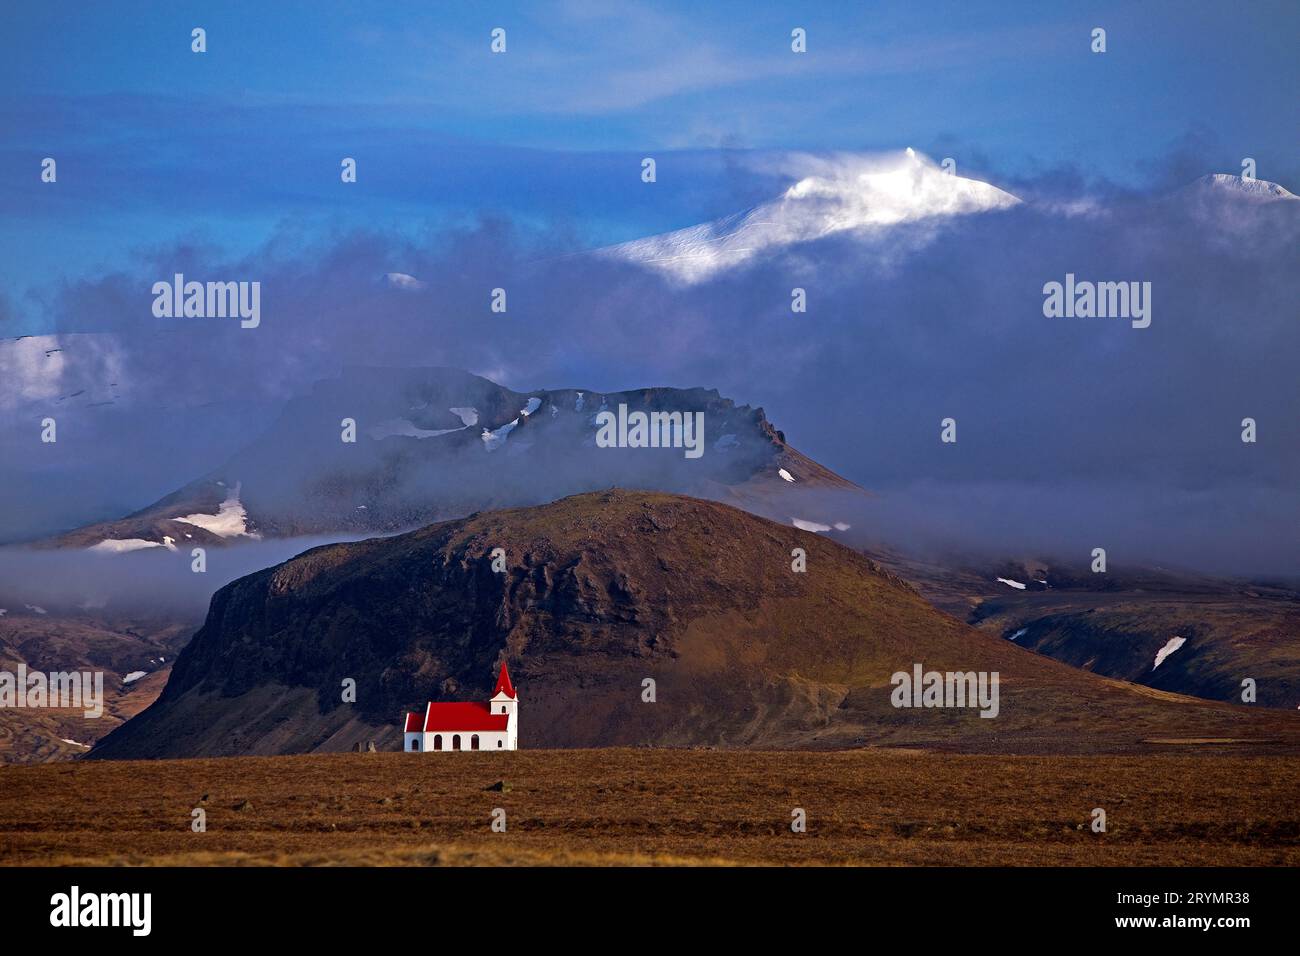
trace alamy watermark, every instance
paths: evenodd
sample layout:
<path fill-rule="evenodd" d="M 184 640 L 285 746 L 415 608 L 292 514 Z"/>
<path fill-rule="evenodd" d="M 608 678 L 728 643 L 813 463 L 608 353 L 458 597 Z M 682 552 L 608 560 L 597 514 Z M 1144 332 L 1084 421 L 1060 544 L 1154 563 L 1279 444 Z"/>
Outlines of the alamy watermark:
<path fill-rule="evenodd" d="M 627 404 L 619 404 L 617 414 L 606 409 L 597 413 L 595 420 L 598 427 L 595 444 L 602 448 L 683 448 L 687 459 L 696 459 L 702 456 L 704 449 L 704 412 L 628 411 Z"/>
<path fill-rule="evenodd" d="M 58 928 L 97 927 L 114 927 L 129 928 L 136 937 L 148 936 L 151 931 L 151 914 L 152 894 L 148 892 L 95 893 L 82 891 L 79 886 L 73 884 L 68 892 L 53 894 L 50 899 L 51 911 L 49 920 L 51 926 Z"/>
<path fill-rule="evenodd" d="M 1065 282 L 1050 281 L 1044 284 L 1042 291 L 1044 295 L 1043 315 L 1050 318 L 1066 317 L 1071 318 L 1131 318 L 1132 328 L 1148 328 L 1151 323 L 1151 281 L 1094 282 L 1086 280 L 1076 281 L 1074 273 L 1066 273 Z"/>
<path fill-rule="evenodd" d="M 216 318 L 239 317 L 241 328 L 257 328 L 260 324 L 260 281 L 212 281 L 206 282 L 186 281 L 182 273 L 176 273 L 172 282 L 163 280 L 153 284 L 151 292 L 154 296 L 153 315 L 159 318 Z"/>
<path fill-rule="evenodd" d="M 0 669 L 0 708 L 52 708 L 65 709 L 82 708 L 85 718 L 94 719 L 103 715 L 103 671 L 42 672 L 38 671 L 29 672 L 25 663 L 19 663 L 16 673 Z"/>
<path fill-rule="evenodd" d="M 892 674 L 891 683 L 896 687 L 891 693 L 891 702 L 895 708 L 980 708 L 980 718 L 995 718 L 999 712 L 999 672 L 923 672 L 923 665 L 915 662 L 911 673 L 901 671 Z"/>

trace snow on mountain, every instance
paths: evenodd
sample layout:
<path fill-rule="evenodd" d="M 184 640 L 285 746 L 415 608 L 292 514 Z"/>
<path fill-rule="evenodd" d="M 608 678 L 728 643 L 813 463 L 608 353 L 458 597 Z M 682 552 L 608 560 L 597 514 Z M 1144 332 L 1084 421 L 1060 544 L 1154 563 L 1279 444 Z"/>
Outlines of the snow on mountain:
<path fill-rule="evenodd" d="M 394 436 L 420 438 L 432 438 L 464 430 L 468 425 L 456 428 L 442 429 L 424 429 L 420 428 L 406 418 L 395 418 L 380 422 L 366 431 L 369 437 L 378 440 Z"/>
<path fill-rule="evenodd" d="M 495 450 L 504 444 L 508 436 L 519 424 L 519 419 L 517 418 L 494 430 L 484 428 L 481 435 L 484 446 L 489 452 Z"/>
<path fill-rule="evenodd" d="M 140 550 L 159 547 L 163 547 L 163 543 L 142 539 L 135 538 L 131 539 L 106 539 L 86 549 L 94 553 L 120 554 Z"/>
<path fill-rule="evenodd" d="M 247 525 L 247 512 L 239 499 L 240 489 L 238 485 L 220 505 L 217 514 L 197 513 L 171 519 L 202 528 L 221 538 L 231 538 L 244 536 L 257 537 L 257 535 L 249 532 Z"/>
<path fill-rule="evenodd" d="M 1181 648 L 1185 642 L 1185 638 L 1179 636 L 1175 636 L 1170 638 L 1164 646 L 1160 648 L 1155 657 L 1153 666 L 1153 670 L 1159 667 L 1162 662 L 1171 654 Z"/>
<path fill-rule="evenodd" d="M 419 291 L 427 288 L 427 283 L 409 274 L 397 272 L 384 273 L 383 281 L 390 287 L 407 291 Z"/>
<path fill-rule="evenodd" d="M 453 407 L 447 410 L 460 419 L 463 424 L 459 427 L 434 429 L 426 429 L 419 427 L 408 418 L 401 417 L 384 420 L 367 430 L 367 434 L 372 438 L 378 440 L 394 436 L 420 438 L 433 438 L 462 431 L 478 423 L 478 410 L 472 407 Z"/>
<path fill-rule="evenodd" d="M 115 336 L 103 333 L 64 333 L 55 335 L 26 335 L 0 340 L 0 409 L 12 409 L 34 403 L 51 410 L 111 403 L 119 397 L 119 384 L 123 376 L 124 356 L 121 346 Z"/>
<path fill-rule="evenodd" d="M 1239 176 L 1228 174 L 1210 174 L 1193 181 L 1187 188 L 1207 195 L 1237 196 L 1256 201 L 1295 200 L 1300 198 L 1278 184 L 1260 179 L 1245 179 Z"/>
<path fill-rule="evenodd" d="M 952 174 L 911 149 L 885 158 L 849 157 L 805 162 L 814 170 L 790 186 L 782 196 L 741 213 L 685 229 L 629 242 L 604 250 L 606 254 L 652 267 L 683 283 L 701 282 L 720 271 L 744 263 L 762 253 L 840 233 L 874 236 L 902 223 L 939 219 L 1003 209 L 1020 203 L 1018 198 L 991 185 Z"/>
<path fill-rule="evenodd" d="M 806 531 L 817 533 L 827 532 L 832 530 L 831 526 L 821 523 L 798 518 L 791 518 L 792 524 L 797 528 Z"/>

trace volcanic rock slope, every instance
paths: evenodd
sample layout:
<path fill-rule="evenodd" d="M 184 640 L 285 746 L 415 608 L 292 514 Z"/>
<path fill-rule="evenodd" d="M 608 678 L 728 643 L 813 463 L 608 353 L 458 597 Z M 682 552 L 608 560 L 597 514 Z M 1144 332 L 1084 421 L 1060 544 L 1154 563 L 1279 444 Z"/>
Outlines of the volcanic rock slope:
<path fill-rule="evenodd" d="M 478 514 L 397 536 L 321 547 L 235 582 L 215 594 L 206 623 L 178 659 L 159 701 L 98 744 L 91 757 L 128 758 L 339 751 L 367 738 L 397 749 L 403 712 L 432 700 L 485 700 L 500 662 L 508 662 L 520 695 L 521 744 L 527 748 L 627 745 L 813 748 L 920 746 L 947 750 L 1021 753 L 1130 752 L 1207 747 L 1223 752 L 1298 752 L 1300 723 L 1295 714 L 1199 701 L 1085 673 L 969 627 L 932 607 L 906 583 L 867 558 L 828 539 L 712 502 L 672 495 L 614 490 L 573 496 L 544 506 Z M 891 706 L 892 673 L 925 670 L 999 672 L 1000 704 L 996 718 L 982 718 L 976 709 L 904 709 Z M 491 552 L 504 548 L 507 571 L 493 572 Z M 343 703 L 342 687 L 356 681 L 356 703 Z M 797 548 L 806 555 L 807 571 L 792 570 Z"/>

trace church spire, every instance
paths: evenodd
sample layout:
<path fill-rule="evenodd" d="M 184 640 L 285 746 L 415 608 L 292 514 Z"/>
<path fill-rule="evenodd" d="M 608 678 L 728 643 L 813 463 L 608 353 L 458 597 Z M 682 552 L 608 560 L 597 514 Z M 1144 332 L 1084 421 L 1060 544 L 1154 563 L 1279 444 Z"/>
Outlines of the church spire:
<path fill-rule="evenodd" d="M 503 662 L 501 666 L 496 685 L 491 696 L 495 697 L 499 694 L 503 693 L 508 697 L 512 699 L 516 699 L 516 693 L 511 682 L 506 664 Z"/>

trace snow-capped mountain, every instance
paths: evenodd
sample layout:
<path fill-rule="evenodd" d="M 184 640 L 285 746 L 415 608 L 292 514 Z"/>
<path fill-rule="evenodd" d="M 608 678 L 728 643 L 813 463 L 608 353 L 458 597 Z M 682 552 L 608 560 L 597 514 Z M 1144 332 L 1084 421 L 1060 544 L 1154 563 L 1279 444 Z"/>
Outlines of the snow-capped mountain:
<path fill-rule="evenodd" d="M 1256 179 L 1246 179 L 1240 176 L 1222 173 L 1205 175 L 1192 182 L 1187 189 L 1203 195 L 1237 196 L 1257 201 L 1296 200 L 1300 198 L 1277 183 Z"/>
<path fill-rule="evenodd" d="M 793 245 L 841 233 L 873 236 L 904 223 L 974 214 L 1013 207 L 1020 199 L 990 184 L 954 175 L 910 148 L 904 152 L 884 158 L 845 157 L 807 161 L 813 172 L 797 181 L 778 198 L 741 213 L 677 231 L 625 243 L 605 250 L 606 254 L 646 265 L 687 284 L 705 280 L 722 270 Z"/>

